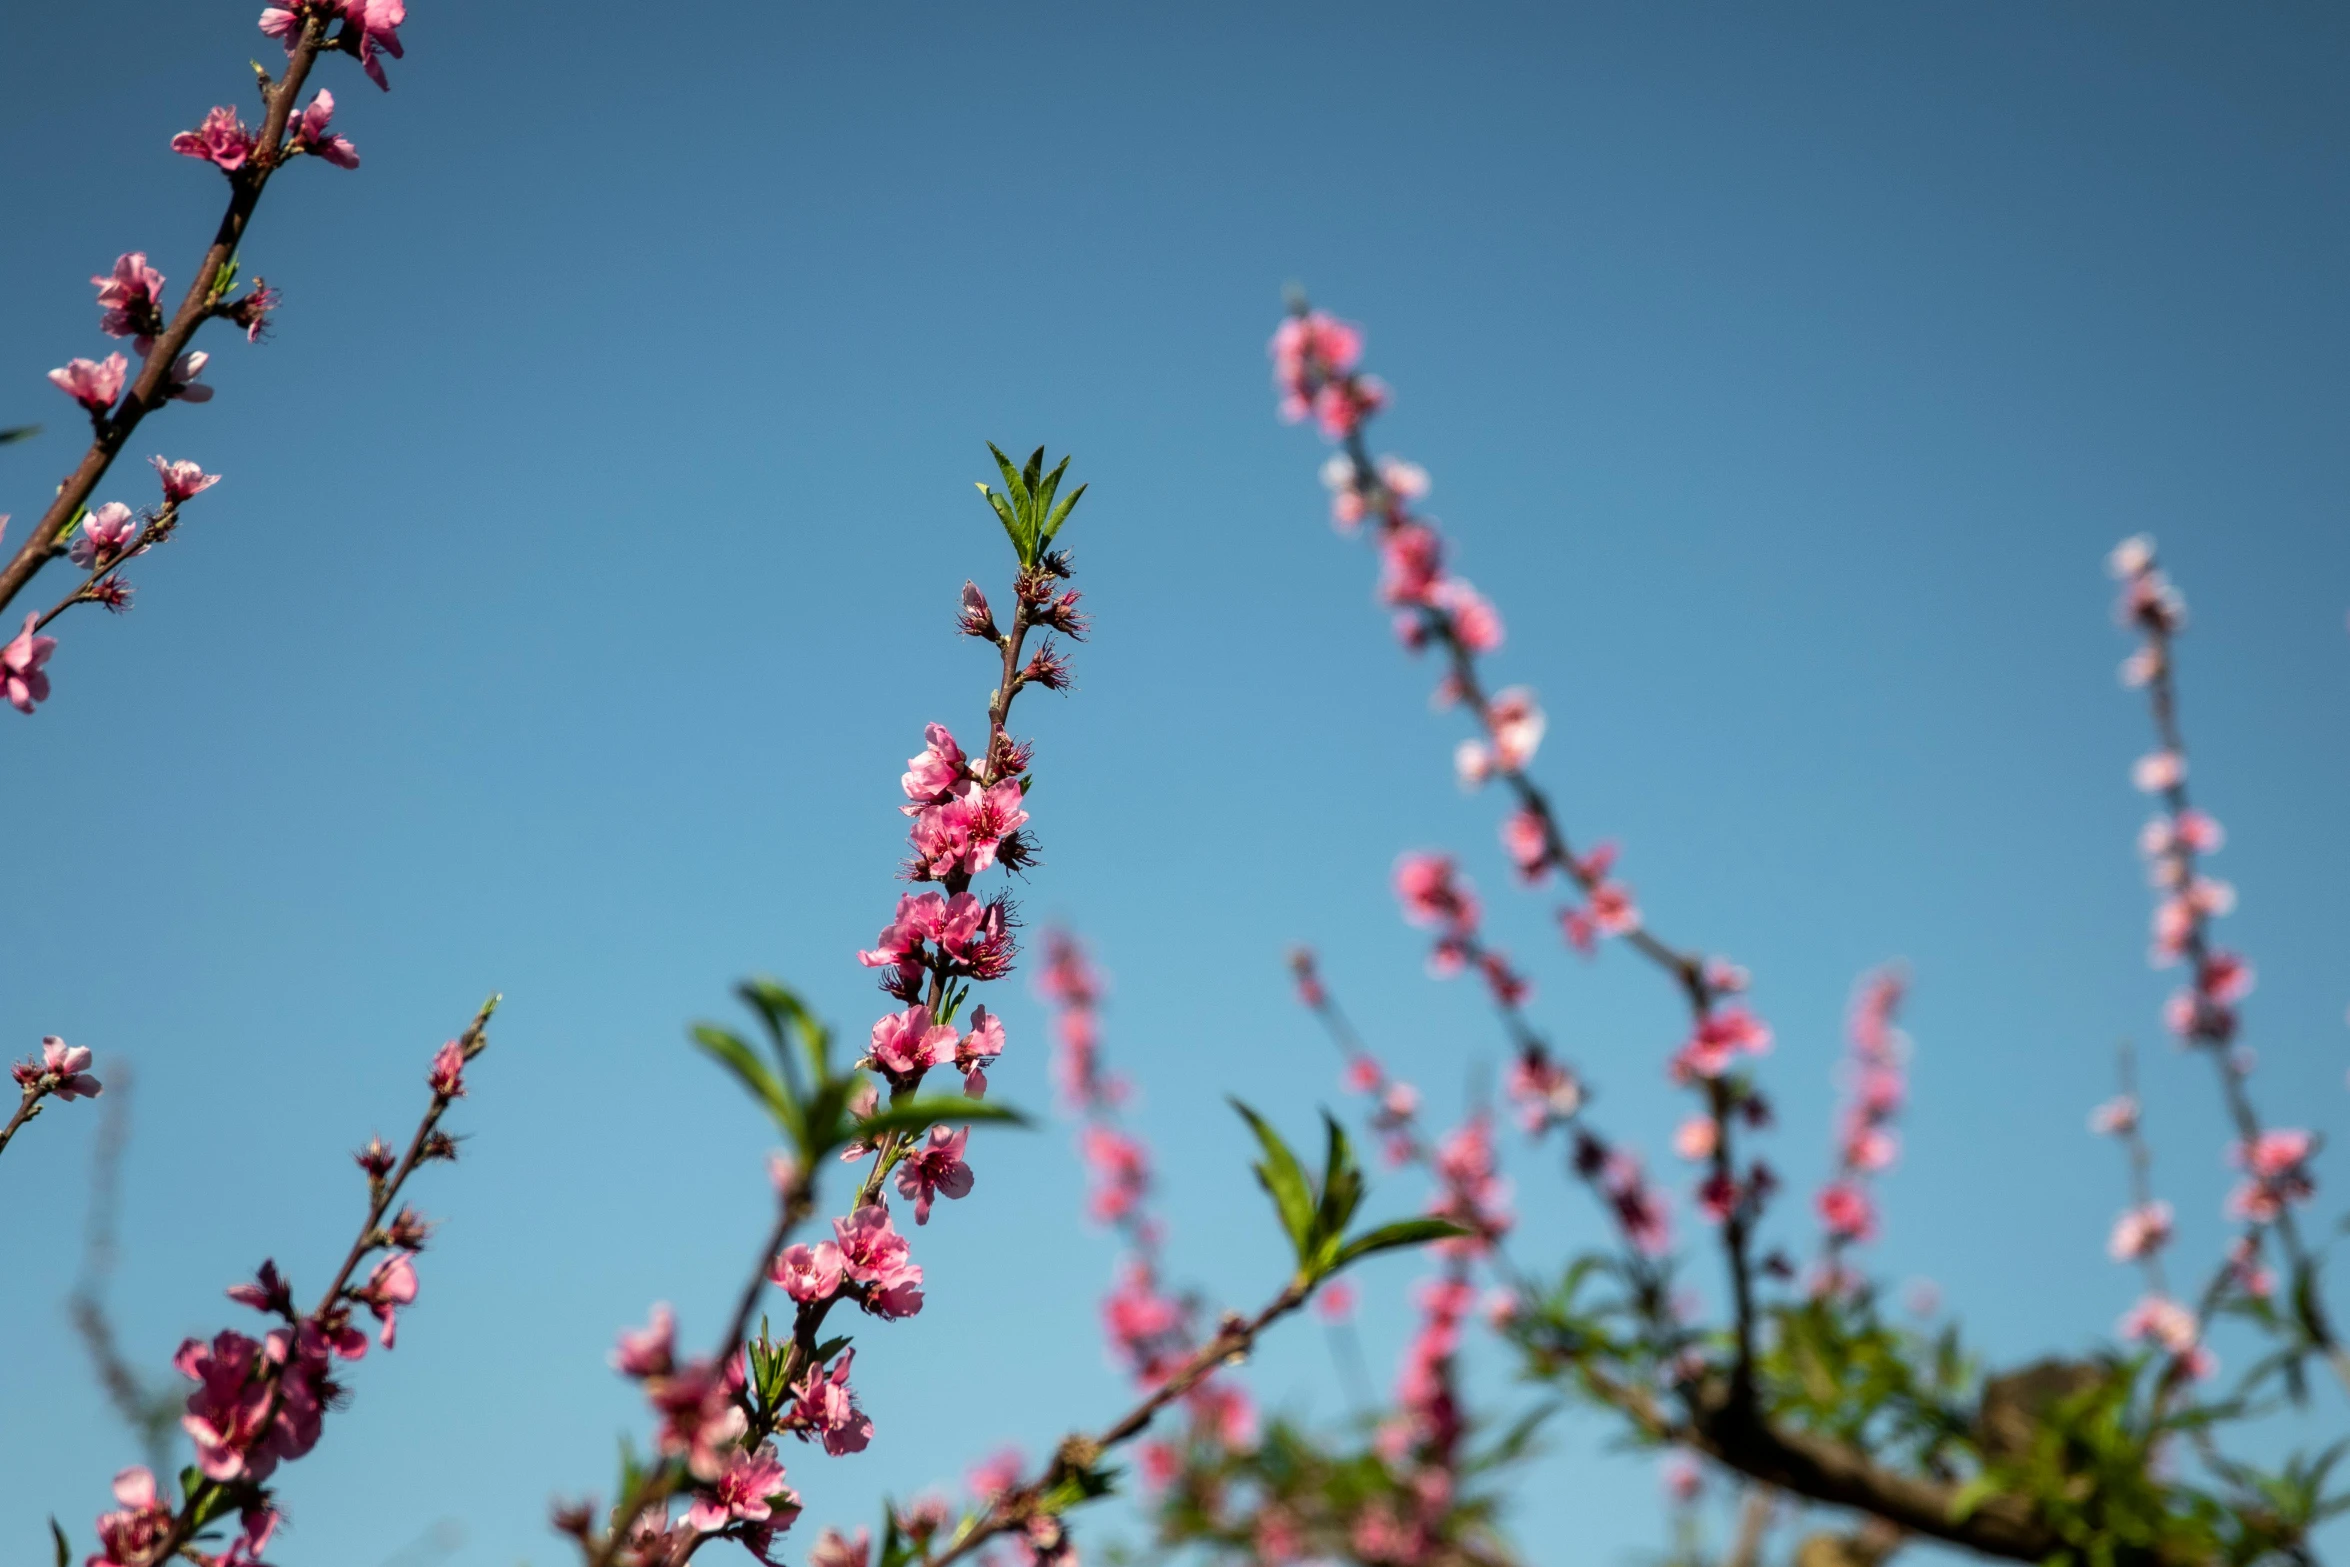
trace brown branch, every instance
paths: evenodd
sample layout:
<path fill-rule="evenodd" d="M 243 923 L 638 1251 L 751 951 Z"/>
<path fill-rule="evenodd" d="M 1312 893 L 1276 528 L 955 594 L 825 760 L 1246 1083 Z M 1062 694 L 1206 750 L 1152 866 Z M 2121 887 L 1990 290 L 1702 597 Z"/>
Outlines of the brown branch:
<path fill-rule="evenodd" d="M 0 609 L 5 609 L 56 552 L 60 538 L 77 517 L 141 421 L 168 400 L 171 369 L 204 322 L 213 316 L 226 272 L 234 258 L 267 182 L 285 160 L 284 136 L 301 89 L 321 50 L 344 47 L 342 39 L 330 44 L 326 36 L 327 21 L 314 14 L 305 21 L 282 75 L 268 92 L 263 124 L 245 166 L 229 174 L 230 198 L 211 245 L 170 322 L 157 337 L 127 395 L 107 414 L 93 414 L 94 438 L 77 467 L 61 483 L 54 501 L 0 573 Z"/>
<path fill-rule="evenodd" d="M 1040 1501 L 1062 1481 L 1091 1470 L 1104 1452 L 1141 1434 L 1159 1411 L 1187 1393 L 1224 1364 L 1244 1357 L 1267 1326 L 1302 1306 L 1309 1292 L 1301 1281 L 1294 1280 L 1252 1319 L 1228 1318 L 1208 1343 L 1193 1354 L 1171 1377 L 1109 1427 L 1093 1437 L 1074 1433 L 1063 1441 L 1044 1473 L 1035 1481 L 1007 1489 L 992 1500 L 987 1510 L 943 1552 L 927 1559 L 926 1567 L 946 1567 L 996 1536 L 1021 1527 L 1041 1514 Z"/>

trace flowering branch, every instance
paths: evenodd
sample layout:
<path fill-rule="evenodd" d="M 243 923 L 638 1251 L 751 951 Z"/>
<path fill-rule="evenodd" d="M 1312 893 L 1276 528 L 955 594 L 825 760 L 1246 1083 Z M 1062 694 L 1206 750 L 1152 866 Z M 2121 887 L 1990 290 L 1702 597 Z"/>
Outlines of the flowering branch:
<path fill-rule="evenodd" d="M 373 80 L 389 87 L 378 54 L 400 55 L 397 27 L 405 20 L 405 0 L 288 0 L 261 13 L 262 30 L 285 43 L 287 64 L 275 80 L 256 66 L 265 109 L 258 132 L 247 128 L 232 108 L 214 108 L 198 129 L 175 136 L 172 150 L 216 165 L 228 179 L 230 196 L 207 253 L 176 309 L 166 318 L 160 297 L 165 280 L 141 252 L 124 253 L 111 273 L 96 277 L 102 331 L 132 341 L 144 362 L 134 378 L 120 352 L 99 361 L 75 358 L 49 378 L 84 408 L 93 429 L 91 444 L 23 543 L 0 569 L 0 608 L 6 608 L 55 555 L 66 552 L 66 535 L 80 522 L 84 530 L 72 549 L 76 564 L 89 568 L 94 553 L 111 555 L 78 590 L 45 616 L 29 617 L 21 634 L 0 650 L 0 696 L 27 712 L 49 692 L 43 666 L 56 644 L 32 633 L 75 602 L 100 602 L 117 611 L 128 606 L 129 592 L 112 573 L 122 560 L 162 541 L 176 522 L 177 503 L 214 481 L 190 464 L 155 461 L 163 472 L 166 502 L 134 549 L 130 510 L 117 502 L 91 511 L 92 495 L 143 420 L 170 400 L 207 401 L 213 389 L 199 379 L 209 356 L 190 347 L 201 326 L 218 317 L 259 338 L 279 297 L 260 279 L 234 298 L 238 250 L 267 183 L 289 160 L 307 154 L 349 170 L 360 161 L 349 140 L 331 131 L 334 97 L 322 89 L 306 107 L 296 102 L 321 53 L 355 55 Z M 175 473 L 194 486 L 175 494 Z"/>
<path fill-rule="evenodd" d="M 123 1470 L 113 1484 L 119 1507 L 96 1522 L 102 1550 L 90 1567 L 152 1567 L 182 1553 L 206 1567 L 259 1567 L 259 1556 L 281 1521 L 268 1481 L 281 1461 L 299 1459 L 318 1443 L 325 1413 L 344 1392 L 331 1376 L 334 1361 L 364 1358 L 368 1336 L 350 1323 L 354 1310 L 363 1307 L 381 1323 L 380 1343 L 388 1352 L 395 1344 L 397 1312 L 418 1296 L 413 1258 L 424 1246 L 431 1226 L 411 1208 L 392 1210 L 408 1179 L 422 1164 L 457 1158 L 455 1141 L 438 1127 L 450 1105 L 465 1094 L 464 1068 L 487 1047 L 486 1026 L 500 999 L 492 995 L 460 1037 L 441 1046 L 427 1075 L 432 1098 L 403 1155 L 396 1158 L 378 1138 L 354 1156 L 368 1178 L 369 1202 L 358 1233 L 319 1301 L 305 1314 L 295 1307 L 290 1282 L 266 1259 L 252 1282 L 231 1287 L 229 1299 L 282 1319 L 285 1325 L 257 1341 L 231 1329 L 207 1343 L 188 1339 L 174 1358 L 175 1367 L 198 1383 L 182 1423 L 196 1444 L 197 1464 L 182 1475 L 183 1501 L 175 1509 L 164 1500 L 152 1471 L 142 1467 Z M 234 1511 L 241 1530 L 225 1553 L 216 1556 L 195 1547 L 205 1527 Z M 386 1253 L 362 1284 L 351 1283 L 363 1262 L 378 1251 Z"/>
<path fill-rule="evenodd" d="M 1588 951 L 1600 935 L 1616 935 L 1672 979 L 1688 1004 L 1693 1034 L 1675 1062 L 1675 1078 L 1699 1089 L 1715 1130 L 1703 1203 L 1719 1219 L 1734 1308 L 1734 1401 L 1742 1410 L 1752 1406 L 1756 1319 L 1749 1249 L 1751 1228 L 1775 1181 L 1763 1165 L 1741 1172 L 1732 1131 L 1748 1089 L 1732 1070 L 1737 1055 L 1767 1049 L 1770 1033 L 1740 1007 L 1716 1007 L 1735 988 L 1730 967 L 1664 941 L 1646 926 L 1628 888 L 1611 877 L 1615 851 L 1605 844 L 1586 856 L 1575 853 L 1547 793 L 1526 773 L 1546 726 L 1532 693 L 1521 688 L 1488 694 L 1476 660 L 1499 647 L 1503 633 L 1499 613 L 1465 580 L 1444 570 L 1444 541 L 1433 525 L 1410 509 L 1428 487 L 1425 472 L 1394 459 L 1374 461 L 1365 439 L 1366 422 L 1386 404 L 1386 387 L 1359 369 L 1361 333 L 1296 299 L 1270 345 L 1285 419 L 1312 417 L 1341 450 L 1325 470 L 1337 523 L 1347 531 L 1370 519 L 1383 562 L 1381 598 L 1397 609 L 1396 632 L 1408 648 L 1440 648 L 1448 666 L 1437 696 L 1468 709 L 1485 738 L 1463 742 L 1455 758 L 1465 784 L 1500 778 L 1517 807 L 1502 829 L 1504 843 L 1529 883 L 1555 872 L 1583 894 L 1583 904 L 1561 910 L 1561 926 L 1571 944 Z"/>
<path fill-rule="evenodd" d="M 2145 688 L 2158 747 L 2135 763 L 2132 780 L 2163 807 L 2141 832 L 2139 846 L 2163 895 L 2155 910 L 2150 960 L 2158 967 L 2184 962 L 2190 982 L 2165 1005 L 2166 1022 L 2185 1045 L 2210 1056 L 2238 1139 L 2228 1153 L 2246 1176 L 2228 1199 L 2228 1212 L 2247 1226 L 2214 1282 L 2214 1305 L 2232 1283 L 2258 1310 L 2268 1293 L 2258 1255 L 2265 1236 L 2275 1235 L 2293 1272 L 2294 1318 L 2308 1346 L 2321 1351 L 2345 1386 L 2350 1388 L 2350 1349 L 2339 1340 L 2315 1286 L 2314 1261 L 2299 1232 L 2292 1209 L 2315 1195 L 2315 1179 L 2309 1168 L 2319 1140 L 2306 1129 L 2264 1129 L 2247 1086 L 2254 1059 L 2237 1040 L 2238 1004 L 2254 985 L 2252 965 L 2211 938 L 2211 922 L 2234 909 L 2234 889 L 2201 873 L 2200 860 L 2225 843 L 2220 823 L 2194 807 L 2189 797 L 2187 751 L 2178 715 L 2173 643 L 2186 627 L 2186 601 L 2160 568 L 2151 538 L 2126 539 L 2109 557 L 2109 571 L 2123 584 L 2116 617 L 2143 639 L 2121 668 L 2124 682 Z M 2124 1322 L 2125 1333 L 2160 1341 L 2194 1375 L 2210 1368 L 2196 1316 L 2157 1288 Z M 2155 1221 L 2149 1198 L 2140 1198 L 2144 1225 Z M 2158 1215 L 2167 1234 L 2168 1208 Z"/>
<path fill-rule="evenodd" d="M 20 1089 L 20 1104 L 5 1125 L 0 1127 L 0 1153 L 4 1153 L 17 1131 L 41 1113 L 43 1101 L 53 1096 L 61 1100 L 96 1097 L 103 1091 L 100 1081 L 88 1071 L 92 1054 L 87 1048 L 67 1046 L 58 1036 L 45 1036 L 42 1042 L 42 1055 L 12 1065 L 11 1072 Z"/>

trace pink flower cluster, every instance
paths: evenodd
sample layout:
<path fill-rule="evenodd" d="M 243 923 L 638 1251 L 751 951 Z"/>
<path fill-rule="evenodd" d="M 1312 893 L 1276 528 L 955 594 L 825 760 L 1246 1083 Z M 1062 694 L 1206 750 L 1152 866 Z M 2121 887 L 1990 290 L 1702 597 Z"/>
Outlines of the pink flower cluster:
<path fill-rule="evenodd" d="M 1899 967 L 1887 967 L 1863 976 L 1856 987 L 1847 1022 L 1848 1056 L 1845 1066 L 1845 1100 L 1838 1117 L 1835 1173 L 1815 1201 L 1831 1252 L 1875 1239 L 1879 1218 L 1867 1182 L 1893 1166 L 1900 1148 L 1893 1126 L 1906 1098 L 1906 1060 L 1910 1043 L 1895 1021 L 1907 984 Z"/>
<path fill-rule="evenodd" d="M 1301 313 L 1283 320 L 1269 344 L 1282 418 L 1294 423 L 1312 416 L 1329 439 L 1340 440 L 1355 434 L 1365 417 L 1385 405 L 1385 389 L 1375 378 L 1356 374 L 1363 342 L 1359 328 L 1320 313 Z"/>
<path fill-rule="evenodd" d="M 2192 1310 L 2161 1294 L 2147 1294 L 2124 1315 L 2117 1329 L 2123 1339 L 2150 1343 L 2169 1355 L 2179 1374 L 2199 1381 L 2217 1372 L 2217 1359 L 2201 1340 L 2202 1326 Z"/>
<path fill-rule="evenodd" d="M 722 1365 L 699 1359 L 679 1363 L 675 1354 L 675 1320 L 667 1305 L 656 1305 L 647 1328 L 622 1332 L 611 1357 L 612 1367 L 642 1384 L 648 1403 L 657 1417 L 656 1448 L 666 1457 L 682 1459 L 691 1481 L 691 1502 L 683 1520 L 672 1529 L 663 1510 L 636 1521 L 636 1531 L 647 1537 L 630 1543 L 677 1549 L 701 1535 L 728 1532 L 765 1561 L 775 1535 L 790 1526 L 800 1511 L 800 1497 L 784 1483 L 785 1471 L 770 1444 L 745 1445 L 749 1424 L 741 1400 L 746 1380 L 740 1351 L 726 1357 Z M 844 1403 L 846 1354 L 841 1368 Z"/>
<path fill-rule="evenodd" d="M 1508 1207 L 1508 1183 L 1500 1176 L 1489 1115 L 1475 1112 L 1437 1144 L 1431 1163 L 1440 1186 L 1427 1211 L 1462 1226 L 1469 1234 L 1434 1243 L 1438 1254 L 1470 1258 L 1485 1256 L 1513 1224 Z"/>
<path fill-rule="evenodd" d="M 1573 881 L 1585 889 L 1585 904 L 1560 910 L 1561 931 L 1570 946 L 1587 957 L 1594 954 L 1600 937 L 1622 937 L 1640 928 L 1640 915 L 1631 887 L 1610 877 L 1618 851 L 1612 842 L 1602 842 L 1585 855 L 1571 860 L 1568 871 Z M 1504 821 L 1501 835 L 1526 880 L 1538 880 L 1551 862 L 1539 819 L 1523 808 Z"/>
<path fill-rule="evenodd" d="M 336 43 L 358 57 L 367 75 L 382 89 L 388 91 L 389 83 L 378 55 L 404 57 L 397 30 L 406 20 L 405 0 L 294 0 L 289 4 L 269 6 L 261 14 L 259 26 L 265 35 L 281 39 L 289 56 L 296 49 L 307 23 L 314 19 L 329 25 L 339 20 L 344 28 Z"/>
<path fill-rule="evenodd" d="M 1407 852 L 1396 861 L 1392 882 L 1405 918 L 1412 924 L 1437 931 L 1429 961 L 1431 973 L 1447 978 L 1473 966 L 1485 981 L 1496 1002 L 1505 1009 L 1520 1006 L 1531 993 L 1531 982 L 1500 952 L 1483 943 L 1480 934 L 1481 908 L 1472 884 L 1461 873 L 1453 856 L 1430 852 Z"/>
<path fill-rule="evenodd" d="M 1103 997 L 1102 982 L 1079 943 L 1063 931 L 1048 932 L 1046 960 L 1038 979 L 1038 993 L 1051 1007 L 1055 1052 L 1051 1072 L 1065 1106 L 1084 1115 L 1115 1109 L 1126 1101 L 1130 1089 L 1122 1077 L 1105 1071 L 1101 1065 L 1099 1008 Z"/>

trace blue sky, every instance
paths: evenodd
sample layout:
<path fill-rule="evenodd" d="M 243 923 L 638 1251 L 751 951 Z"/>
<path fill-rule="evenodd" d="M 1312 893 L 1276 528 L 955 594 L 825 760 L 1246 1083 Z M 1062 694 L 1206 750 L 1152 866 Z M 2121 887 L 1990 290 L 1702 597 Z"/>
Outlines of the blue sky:
<path fill-rule="evenodd" d="M 1384 887 L 1399 849 L 1457 848 L 1541 987 L 1535 1010 L 1661 1158 L 1673 998 L 1621 954 L 1583 965 L 1505 883 L 1492 800 L 1454 787 L 1452 727 L 1369 603 L 1371 563 L 1325 525 L 1315 437 L 1274 421 L 1262 350 L 1288 280 L 1359 322 L 1397 399 L 1377 442 L 1433 470 L 1432 506 L 1512 628 L 1495 673 L 1539 688 L 1553 721 L 1540 768 L 1581 837 L 1609 836 L 1660 929 L 1748 963 L 1777 1036 L 1775 1160 L 1807 1188 L 1822 1166 L 1840 1016 L 1854 974 L 1893 955 L 1912 962 L 1918 1089 L 1879 1258 L 1889 1277 L 1932 1276 L 1996 1362 L 2092 1342 L 2135 1293 L 2101 1250 L 2121 1171 L 2081 1129 L 2121 1036 L 2147 1045 L 2150 1119 L 2190 1259 L 2219 1243 L 2221 1119 L 2201 1067 L 2160 1047 L 2126 764 L 2146 746 L 2098 562 L 2122 534 L 2156 533 L 2196 612 L 2183 673 L 2200 796 L 2228 825 L 2263 1099 L 2284 1119 L 2341 1126 L 2350 900 L 2344 273 L 2350 26 L 2312 8 L 1038 6 L 707 9 L 417 3 L 390 96 L 330 70 L 362 169 L 298 168 L 272 190 L 245 254 L 288 298 L 269 345 L 213 342 L 218 399 L 151 425 L 137 443 L 223 472 L 122 621 L 68 620 L 51 705 L 2 725 L 16 804 L 0 1037 L 18 1055 L 49 1031 L 132 1061 L 141 1076 L 117 1308 L 148 1362 L 232 1318 L 218 1291 L 266 1254 L 313 1287 L 340 1254 L 362 1196 L 346 1150 L 411 1118 L 424 1059 L 493 987 L 510 999 L 462 1120 L 466 1158 L 418 1193 L 445 1225 L 396 1355 L 368 1359 L 324 1446 L 287 1475 L 286 1561 L 374 1562 L 452 1518 L 469 1564 L 562 1561 L 544 1499 L 609 1484 L 614 1438 L 641 1422 L 603 1353 L 658 1298 L 713 1332 L 761 1223 L 760 1123 L 681 1038 L 747 972 L 777 973 L 853 1032 L 877 1010 L 853 957 L 891 907 L 896 778 L 926 719 L 976 726 L 991 674 L 949 627 L 961 580 L 1001 578 L 1001 542 L 973 493 L 988 441 L 1071 450 L 1093 490 L 1071 534 L 1098 626 L 1068 700 L 1025 699 L 1046 858 L 1025 907 L 1082 929 L 1118 982 L 1109 1027 L 1164 1165 L 1174 1263 L 1225 1304 L 1266 1297 L 1280 1266 L 1225 1092 L 1305 1120 L 1337 1090 L 1327 1049 L 1288 998 L 1280 954 L 1309 939 L 1378 1048 L 1445 1106 L 1500 1050 L 1473 993 L 1426 980 Z M 41 371 L 101 347 L 85 277 L 135 247 L 181 283 L 218 211 L 218 182 L 164 142 L 243 86 L 252 6 L 135 3 L 28 12 L 0 60 L 14 243 L 0 252 L 0 424 L 47 420 L 41 441 L 0 451 L 0 505 L 26 518 L 73 455 L 71 419 Z M 977 1137 L 978 1192 L 920 1233 L 930 1309 L 861 1343 L 858 1377 L 881 1434 L 858 1460 L 787 1455 L 815 1522 L 850 1521 L 1014 1438 L 1034 1452 L 1121 1404 L 1093 1328 L 1112 1244 L 1076 1226 L 1069 1142 L 1060 1130 Z M 101 1409 L 64 1325 L 94 1114 L 45 1116 L 5 1161 L 0 1535 L 25 1545 L 53 1510 L 82 1538 L 132 1444 Z M 1662 1538 L 1644 1461 L 1601 1456 L 1602 1426 L 1573 1420 L 1514 1519 L 1538 1558 L 1619 1559 Z M 1333 1415 L 1343 1388 L 1309 1325 L 1276 1339 L 1250 1375 L 1268 1404 Z M 1513 1154 L 1529 1254 L 1597 1234 L 1552 1161 Z M 1003 1097 L 1046 1106 L 1040 1009 L 1016 980 Z M 1364 1331 L 1382 1380 L 1405 1325 L 1402 1260 L 1375 1271 Z"/>

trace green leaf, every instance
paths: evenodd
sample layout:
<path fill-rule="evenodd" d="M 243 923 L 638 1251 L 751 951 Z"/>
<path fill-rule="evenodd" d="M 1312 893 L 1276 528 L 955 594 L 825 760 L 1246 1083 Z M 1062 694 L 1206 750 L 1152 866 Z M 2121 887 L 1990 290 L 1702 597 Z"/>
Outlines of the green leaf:
<path fill-rule="evenodd" d="M 38 425 L 0 429 L 0 445 L 12 444 L 28 440 L 40 434 L 43 427 Z"/>
<path fill-rule="evenodd" d="M 815 1076 L 820 1080 L 828 1076 L 830 1031 L 792 991 L 772 979 L 759 976 L 740 984 L 736 994 L 759 1015 L 795 1100 L 805 1097 L 793 1056 L 792 1035 L 796 1035 Z"/>
<path fill-rule="evenodd" d="M 812 1352 L 813 1365 L 821 1366 L 831 1361 L 840 1351 L 849 1346 L 852 1341 L 852 1335 L 841 1335 L 818 1344 Z"/>
<path fill-rule="evenodd" d="M 732 1071 L 791 1141 L 805 1153 L 809 1152 L 805 1128 L 798 1105 L 761 1060 L 741 1038 L 712 1024 L 697 1024 L 690 1030 L 694 1043 Z"/>
<path fill-rule="evenodd" d="M 1333 1267 L 1342 1267 L 1362 1257 L 1383 1251 L 1421 1245 L 1437 1240 L 1461 1236 L 1470 1233 L 1465 1227 L 1449 1220 L 1433 1218 L 1417 1218 L 1392 1222 L 1373 1229 L 1347 1242 L 1337 1253 Z"/>
<path fill-rule="evenodd" d="M 1089 485 L 1081 484 L 1057 509 L 1051 512 L 1043 527 L 1043 541 L 1049 543 L 1058 533 L 1088 489 Z"/>
<path fill-rule="evenodd" d="M 1317 1233 L 1328 1250 L 1342 1236 L 1360 1202 L 1364 1189 L 1362 1177 L 1353 1160 L 1347 1137 L 1340 1123 L 1325 1110 L 1326 1141 L 1325 1164 L 1317 1208 Z"/>
<path fill-rule="evenodd" d="M 1980 1475 L 1964 1483 L 1953 1496 L 1950 1506 L 1950 1522 L 1962 1523 L 1975 1512 L 1983 1503 L 2000 1494 L 2005 1487 L 1999 1478 L 1989 1475 Z"/>
<path fill-rule="evenodd" d="M 71 1556 L 71 1550 L 67 1537 L 55 1518 L 51 1515 L 49 1522 L 54 1542 L 55 1560 L 55 1567 L 69 1567 Z"/>
<path fill-rule="evenodd" d="M 1249 1125 L 1264 1151 L 1265 1159 L 1253 1167 L 1261 1184 L 1272 1197 L 1281 1223 L 1291 1240 L 1301 1267 L 1309 1264 L 1317 1237 L 1314 1232 L 1316 1203 L 1302 1166 L 1280 1136 L 1259 1114 L 1236 1098 L 1228 1100 Z"/>
<path fill-rule="evenodd" d="M 1027 1116 L 1009 1106 L 950 1095 L 928 1095 L 905 1099 L 882 1108 L 873 1115 L 852 1122 L 852 1129 L 858 1140 L 871 1142 L 885 1133 L 903 1130 L 920 1131 L 935 1123 L 950 1121 L 992 1122 L 1027 1125 Z"/>

